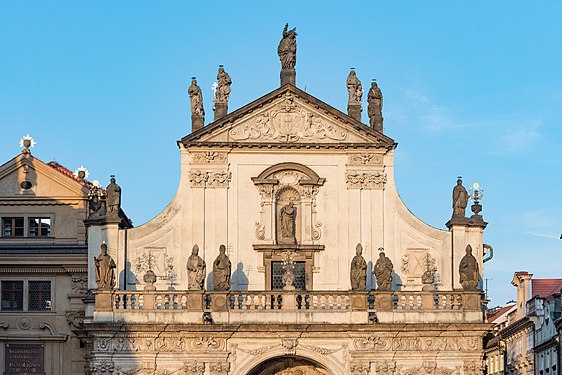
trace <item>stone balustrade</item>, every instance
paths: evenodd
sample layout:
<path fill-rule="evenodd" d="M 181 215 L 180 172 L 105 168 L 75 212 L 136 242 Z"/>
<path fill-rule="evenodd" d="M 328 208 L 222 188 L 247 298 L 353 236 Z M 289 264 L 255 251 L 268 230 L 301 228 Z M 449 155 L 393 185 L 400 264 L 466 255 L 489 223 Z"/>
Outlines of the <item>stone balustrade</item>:
<path fill-rule="evenodd" d="M 177 321 L 184 321 L 188 313 L 196 322 L 201 323 L 202 313 L 221 323 L 251 322 L 262 323 L 284 321 L 315 323 L 367 323 L 371 322 L 406 323 L 421 319 L 425 321 L 437 321 L 442 314 L 456 314 L 458 317 L 481 322 L 481 292 L 412 292 L 396 291 L 392 292 L 310 291 L 235 291 L 225 292 L 203 291 L 184 291 L 93 291 L 96 297 L 93 321 L 110 321 L 137 320 L 142 316 L 149 320 L 157 314 L 179 314 Z"/>

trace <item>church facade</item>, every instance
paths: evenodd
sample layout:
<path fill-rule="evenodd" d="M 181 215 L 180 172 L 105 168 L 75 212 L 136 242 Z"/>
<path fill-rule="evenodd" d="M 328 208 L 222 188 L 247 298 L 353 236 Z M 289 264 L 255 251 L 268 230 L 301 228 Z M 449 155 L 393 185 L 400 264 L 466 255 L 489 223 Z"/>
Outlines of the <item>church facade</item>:
<path fill-rule="evenodd" d="M 415 217 L 400 200 L 394 181 L 394 155 L 396 143 L 382 132 L 382 96 L 369 93 L 370 126 L 359 122 L 361 92 L 352 76 L 348 81 L 350 99 L 347 115 L 296 87 L 294 31 L 285 29 L 278 49 L 282 65 L 280 87 L 236 111 L 227 114 L 230 78 L 220 67 L 214 121 L 205 126 L 200 91 L 195 80 L 189 90 L 194 131 L 177 142 L 181 156 L 181 178 L 176 196 L 161 214 L 138 228 L 126 229 L 101 221 L 89 223 L 89 287 L 95 296 L 86 308 L 85 328 L 90 336 L 88 370 L 96 374 L 399 374 L 480 374 L 483 370 L 482 338 L 490 326 L 484 323 L 481 284 L 484 251 L 483 232 L 486 225 L 479 213 L 481 207 L 476 201 L 472 217 L 465 217 L 468 194 L 460 182 L 455 189 L 454 213 L 444 230 L 432 228 Z M 99 255 L 103 243 L 115 264 L 116 289 L 101 288 L 96 276 L 106 271 L 90 261 Z"/>

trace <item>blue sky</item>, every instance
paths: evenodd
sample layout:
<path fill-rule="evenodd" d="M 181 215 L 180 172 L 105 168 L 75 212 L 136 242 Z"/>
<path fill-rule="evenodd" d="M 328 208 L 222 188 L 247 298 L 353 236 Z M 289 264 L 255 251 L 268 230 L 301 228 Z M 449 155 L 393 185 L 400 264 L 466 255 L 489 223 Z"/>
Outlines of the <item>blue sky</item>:
<path fill-rule="evenodd" d="M 365 88 L 376 77 L 384 95 L 385 133 L 400 143 L 396 151 L 396 181 L 400 195 L 412 212 L 429 224 L 442 229 L 451 214 L 451 190 L 458 175 L 463 176 L 467 187 L 477 180 L 485 190 L 483 216 L 489 223 L 484 240 L 495 248 L 495 258 L 485 265 L 493 306 L 516 297 L 510 282 L 514 271 L 525 270 L 540 278 L 562 277 L 561 242 L 558 238 L 562 230 L 562 149 L 562 2 L 484 1 L 456 2 L 387 1 L 335 2 L 119 1 L 76 2 L 0 1 L 0 162 L 7 161 L 19 153 L 18 140 L 28 132 L 38 142 L 33 154 L 44 161 L 55 160 L 73 170 L 82 164 L 105 185 L 113 173 L 124 190 L 124 208 L 138 226 L 158 214 L 174 195 L 179 179 L 179 156 L 176 141 L 191 131 L 187 91 L 190 77 L 196 76 L 203 91 L 208 123 L 212 117 L 212 90 L 218 64 L 224 64 L 233 81 L 229 107 L 233 110 L 279 87 L 279 63 L 276 50 L 285 21 L 298 29 L 297 86 L 345 113 L 347 96 L 345 81 L 350 67 L 354 67 Z"/>

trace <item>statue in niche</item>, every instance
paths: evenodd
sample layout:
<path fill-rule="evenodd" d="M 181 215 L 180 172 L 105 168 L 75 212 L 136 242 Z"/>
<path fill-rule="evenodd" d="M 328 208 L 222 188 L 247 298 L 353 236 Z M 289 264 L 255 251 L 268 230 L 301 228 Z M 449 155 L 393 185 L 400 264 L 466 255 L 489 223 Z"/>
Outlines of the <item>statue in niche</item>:
<path fill-rule="evenodd" d="M 197 84 L 197 80 L 193 78 L 191 84 L 188 89 L 188 93 L 190 97 L 191 109 L 192 115 L 197 116 L 203 116 L 204 112 L 202 94 L 201 88 Z"/>
<path fill-rule="evenodd" d="M 107 211 L 107 215 L 109 215 L 117 217 L 119 213 L 120 209 L 121 201 L 121 190 L 120 186 L 116 182 L 115 176 L 111 176 L 110 183 L 106 189 L 107 198 L 106 199 Z"/>
<path fill-rule="evenodd" d="M 218 69 L 217 80 L 218 85 L 215 94 L 215 100 L 218 102 L 228 102 L 229 96 L 231 91 L 230 87 L 232 82 L 230 77 L 221 65 Z"/>
<path fill-rule="evenodd" d="M 466 254 L 461 260 L 459 267 L 460 278 L 459 281 L 462 286 L 464 291 L 476 291 L 480 277 L 478 263 L 476 258 L 472 254 L 472 249 L 470 245 L 467 245 L 466 250 Z"/>
<path fill-rule="evenodd" d="M 348 104 L 361 104 L 362 99 L 363 91 L 361 83 L 356 74 L 355 70 L 352 69 L 349 74 L 346 81 L 348 92 Z"/>
<path fill-rule="evenodd" d="M 293 202 L 289 202 L 289 203 L 281 208 L 279 215 L 279 221 L 280 235 L 282 242 L 296 243 L 295 229 L 296 213 L 296 209 Z"/>
<path fill-rule="evenodd" d="M 459 177 L 457 180 L 457 184 L 453 190 L 452 196 L 453 204 L 452 202 L 453 212 L 453 216 L 465 217 L 465 212 L 468 202 L 469 195 L 467 191 L 462 184 L 462 179 Z"/>
<path fill-rule="evenodd" d="M 186 267 L 188 274 L 188 290 L 204 290 L 204 282 L 206 274 L 206 266 L 205 262 L 198 254 L 199 250 L 198 245 L 193 245 L 192 253 L 188 259 Z"/>
<path fill-rule="evenodd" d="M 379 253 L 379 258 L 375 264 L 373 272 L 375 276 L 377 285 L 377 290 L 382 291 L 392 291 L 392 281 L 393 265 L 390 259 L 386 257 L 384 252 Z"/>
<path fill-rule="evenodd" d="M 294 70 L 296 63 L 296 35 L 297 37 L 296 28 L 288 31 L 288 22 L 283 29 L 283 37 L 278 46 L 278 54 L 282 65 L 282 69 L 287 70 Z"/>
<path fill-rule="evenodd" d="M 352 291 L 362 291 L 366 290 L 366 274 L 367 264 L 362 254 L 362 245 L 357 243 L 356 250 L 356 254 L 352 260 L 351 265 L 350 277 L 351 283 Z"/>
<path fill-rule="evenodd" d="M 100 254 L 98 257 L 94 257 L 95 270 L 96 278 L 96 282 L 99 290 L 110 290 L 114 288 L 115 284 L 115 271 L 116 265 L 114 261 L 111 256 L 107 254 L 107 244 L 102 243 L 100 250 Z"/>
<path fill-rule="evenodd" d="M 219 254 L 215 260 L 213 264 L 213 280 L 214 290 L 219 291 L 226 291 L 230 290 L 231 268 L 231 262 L 226 254 L 226 249 L 225 245 L 220 245 L 219 250 Z"/>
<path fill-rule="evenodd" d="M 376 81 L 373 81 L 369 90 L 367 99 L 368 103 L 368 115 L 370 119 L 370 125 L 372 128 L 375 124 L 375 118 L 382 118 L 382 113 L 383 99 L 382 92 L 378 86 Z"/>

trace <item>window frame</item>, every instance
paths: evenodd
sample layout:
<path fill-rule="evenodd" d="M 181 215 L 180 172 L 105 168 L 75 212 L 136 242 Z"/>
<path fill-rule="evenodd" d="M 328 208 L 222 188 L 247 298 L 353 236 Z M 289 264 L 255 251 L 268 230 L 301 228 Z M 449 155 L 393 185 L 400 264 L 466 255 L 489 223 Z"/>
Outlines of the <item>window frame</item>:
<path fill-rule="evenodd" d="M 4 277 L 0 279 L 0 293 L 2 293 L 2 283 L 9 281 L 23 281 L 23 306 L 21 310 L 4 310 L 0 303 L 0 313 L 19 313 L 23 312 L 36 313 L 54 313 L 56 308 L 55 303 L 55 285 L 53 277 Z M 49 309 L 41 310 L 30 310 L 30 288 L 29 286 L 30 282 L 49 282 L 50 286 L 50 299 L 46 299 L 45 301 L 50 301 Z M 0 302 L 2 299 L 0 295 Z"/>
<path fill-rule="evenodd" d="M 44 216 L 28 216 L 27 219 L 27 237 L 30 238 L 49 238 L 51 237 L 52 227 L 52 223 L 53 221 L 51 217 L 47 215 L 42 215 Z M 48 235 L 43 235 L 41 234 L 43 227 L 42 229 L 43 220 L 49 220 Z M 31 223 L 32 220 L 38 220 L 38 225 L 36 229 L 37 231 L 37 235 L 31 235 L 32 226 Z"/>
<path fill-rule="evenodd" d="M 2 233 L 1 232 L 2 238 L 24 238 L 26 233 L 25 229 L 25 225 L 26 221 L 24 216 L 16 215 L 7 215 L 1 217 Z M 11 221 L 10 230 L 11 235 L 5 235 L 5 223 L 9 220 Z M 22 225 L 21 227 L 17 227 L 15 221 L 15 220 L 20 219 L 22 220 Z M 16 233 L 17 228 L 21 228 L 22 232 L 21 236 L 17 236 Z"/>

